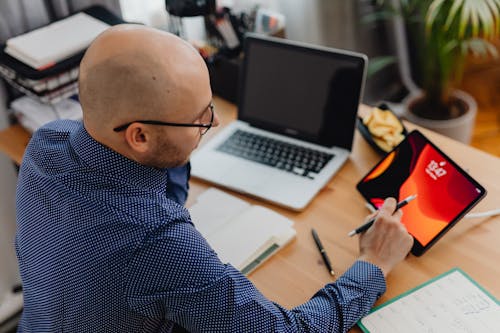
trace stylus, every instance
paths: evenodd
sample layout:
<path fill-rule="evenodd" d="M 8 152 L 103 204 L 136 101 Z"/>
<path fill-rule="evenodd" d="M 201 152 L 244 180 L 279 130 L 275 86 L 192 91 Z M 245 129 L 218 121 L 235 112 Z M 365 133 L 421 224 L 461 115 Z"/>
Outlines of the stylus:
<path fill-rule="evenodd" d="M 470 213 L 464 216 L 464 218 L 473 218 L 490 217 L 500 215 L 500 209 L 497 209 L 493 210 L 483 212 L 471 213 Z"/>
<path fill-rule="evenodd" d="M 371 227 L 375 220 L 375 217 L 364 224 L 348 233 L 348 236 L 351 237 L 357 234 L 361 233 L 365 231 L 369 228 Z M 405 206 L 417 197 L 417 195 L 416 194 L 408 197 L 397 204 L 396 207 L 395 211 L 396 211 Z"/>

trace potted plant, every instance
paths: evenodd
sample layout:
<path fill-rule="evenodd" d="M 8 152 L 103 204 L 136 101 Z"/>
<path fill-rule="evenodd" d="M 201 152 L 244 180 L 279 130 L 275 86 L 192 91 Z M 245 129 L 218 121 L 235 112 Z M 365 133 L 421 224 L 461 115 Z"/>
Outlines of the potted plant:
<path fill-rule="evenodd" d="M 491 42 L 500 35 L 500 0 L 383 0 L 379 2 L 381 9 L 374 18 L 393 18 L 395 23 L 395 32 L 399 67 L 405 84 L 410 92 L 403 104 L 407 107 L 399 112 L 403 117 L 415 123 L 432 129 L 464 142 L 470 142 L 475 118 L 476 104 L 473 98 L 464 92 L 457 90 L 463 77 L 466 60 L 469 55 L 498 57 L 498 52 Z M 409 74 L 409 62 L 411 65 L 413 74 Z"/>

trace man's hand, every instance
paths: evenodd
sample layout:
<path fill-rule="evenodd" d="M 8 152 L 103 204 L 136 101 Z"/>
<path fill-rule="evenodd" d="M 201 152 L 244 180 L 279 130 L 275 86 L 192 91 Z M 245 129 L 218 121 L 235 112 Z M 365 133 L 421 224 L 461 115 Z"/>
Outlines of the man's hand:
<path fill-rule="evenodd" d="M 413 244 L 413 238 L 407 231 L 405 226 L 400 222 L 402 215 L 401 209 L 395 212 L 397 201 L 393 198 L 387 198 L 382 206 L 377 213 L 368 217 L 368 219 L 372 218 L 376 215 L 376 220 L 368 230 L 360 235 L 359 239 L 360 253 L 360 260 L 366 261 L 374 264 L 380 268 L 386 277 L 394 267 L 407 256 Z"/>

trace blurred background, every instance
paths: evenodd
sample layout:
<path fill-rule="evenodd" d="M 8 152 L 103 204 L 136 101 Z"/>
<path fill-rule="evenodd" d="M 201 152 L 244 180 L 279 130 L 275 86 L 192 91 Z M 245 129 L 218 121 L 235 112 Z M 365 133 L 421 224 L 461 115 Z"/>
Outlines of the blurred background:
<path fill-rule="evenodd" d="M 407 87 L 403 82 L 395 35 L 397 27 L 393 19 L 383 20 L 365 20 L 381 9 L 375 0 L 268 0 L 218 0 L 217 7 L 229 7 L 232 15 L 255 13 L 259 8 L 283 15 L 285 21 L 284 36 L 289 39 L 365 53 L 369 58 L 371 63 L 381 60 L 386 64 L 368 75 L 363 101 L 368 104 L 375 105 L 381 101 L 401 102 L 408 93 Z M 464 77 L 459 87 L 473 96 L 477 102 L 478 108 L 470 145 L 500 157 L 500 59 L 491 57 L 477 57 L 469 56 L 466 62 Z M 134 0 L 120 0 L 123 18 L 127 21 L 139 22 L 162 29 L 171 30 L 170 22 L 174 19 L 165 9 L 165 0 L 138 1 Z M 204 18 L 200 16 L 182 18 L 184 29 L 184 38 L 193 41 L 207 40 Z M 498 51 L 500 44 L 497 37 L 493 42 Z"/>

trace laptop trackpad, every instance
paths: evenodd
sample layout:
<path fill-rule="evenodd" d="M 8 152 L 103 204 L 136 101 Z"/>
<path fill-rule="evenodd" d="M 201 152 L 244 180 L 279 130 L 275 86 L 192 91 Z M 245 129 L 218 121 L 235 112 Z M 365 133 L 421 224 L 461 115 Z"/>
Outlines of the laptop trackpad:
<path fill-rule="evenodd" d="M 224 177 L 226 183 L 232 186 L 240 188 L 242 191 L 255 190 L 265 187 L 270 179 L 271 174 L 267 168 L 256 165 L 243 165 L 239 164 L 241 165 L 236 166 L 227 172 L 227 176 Z"/>

